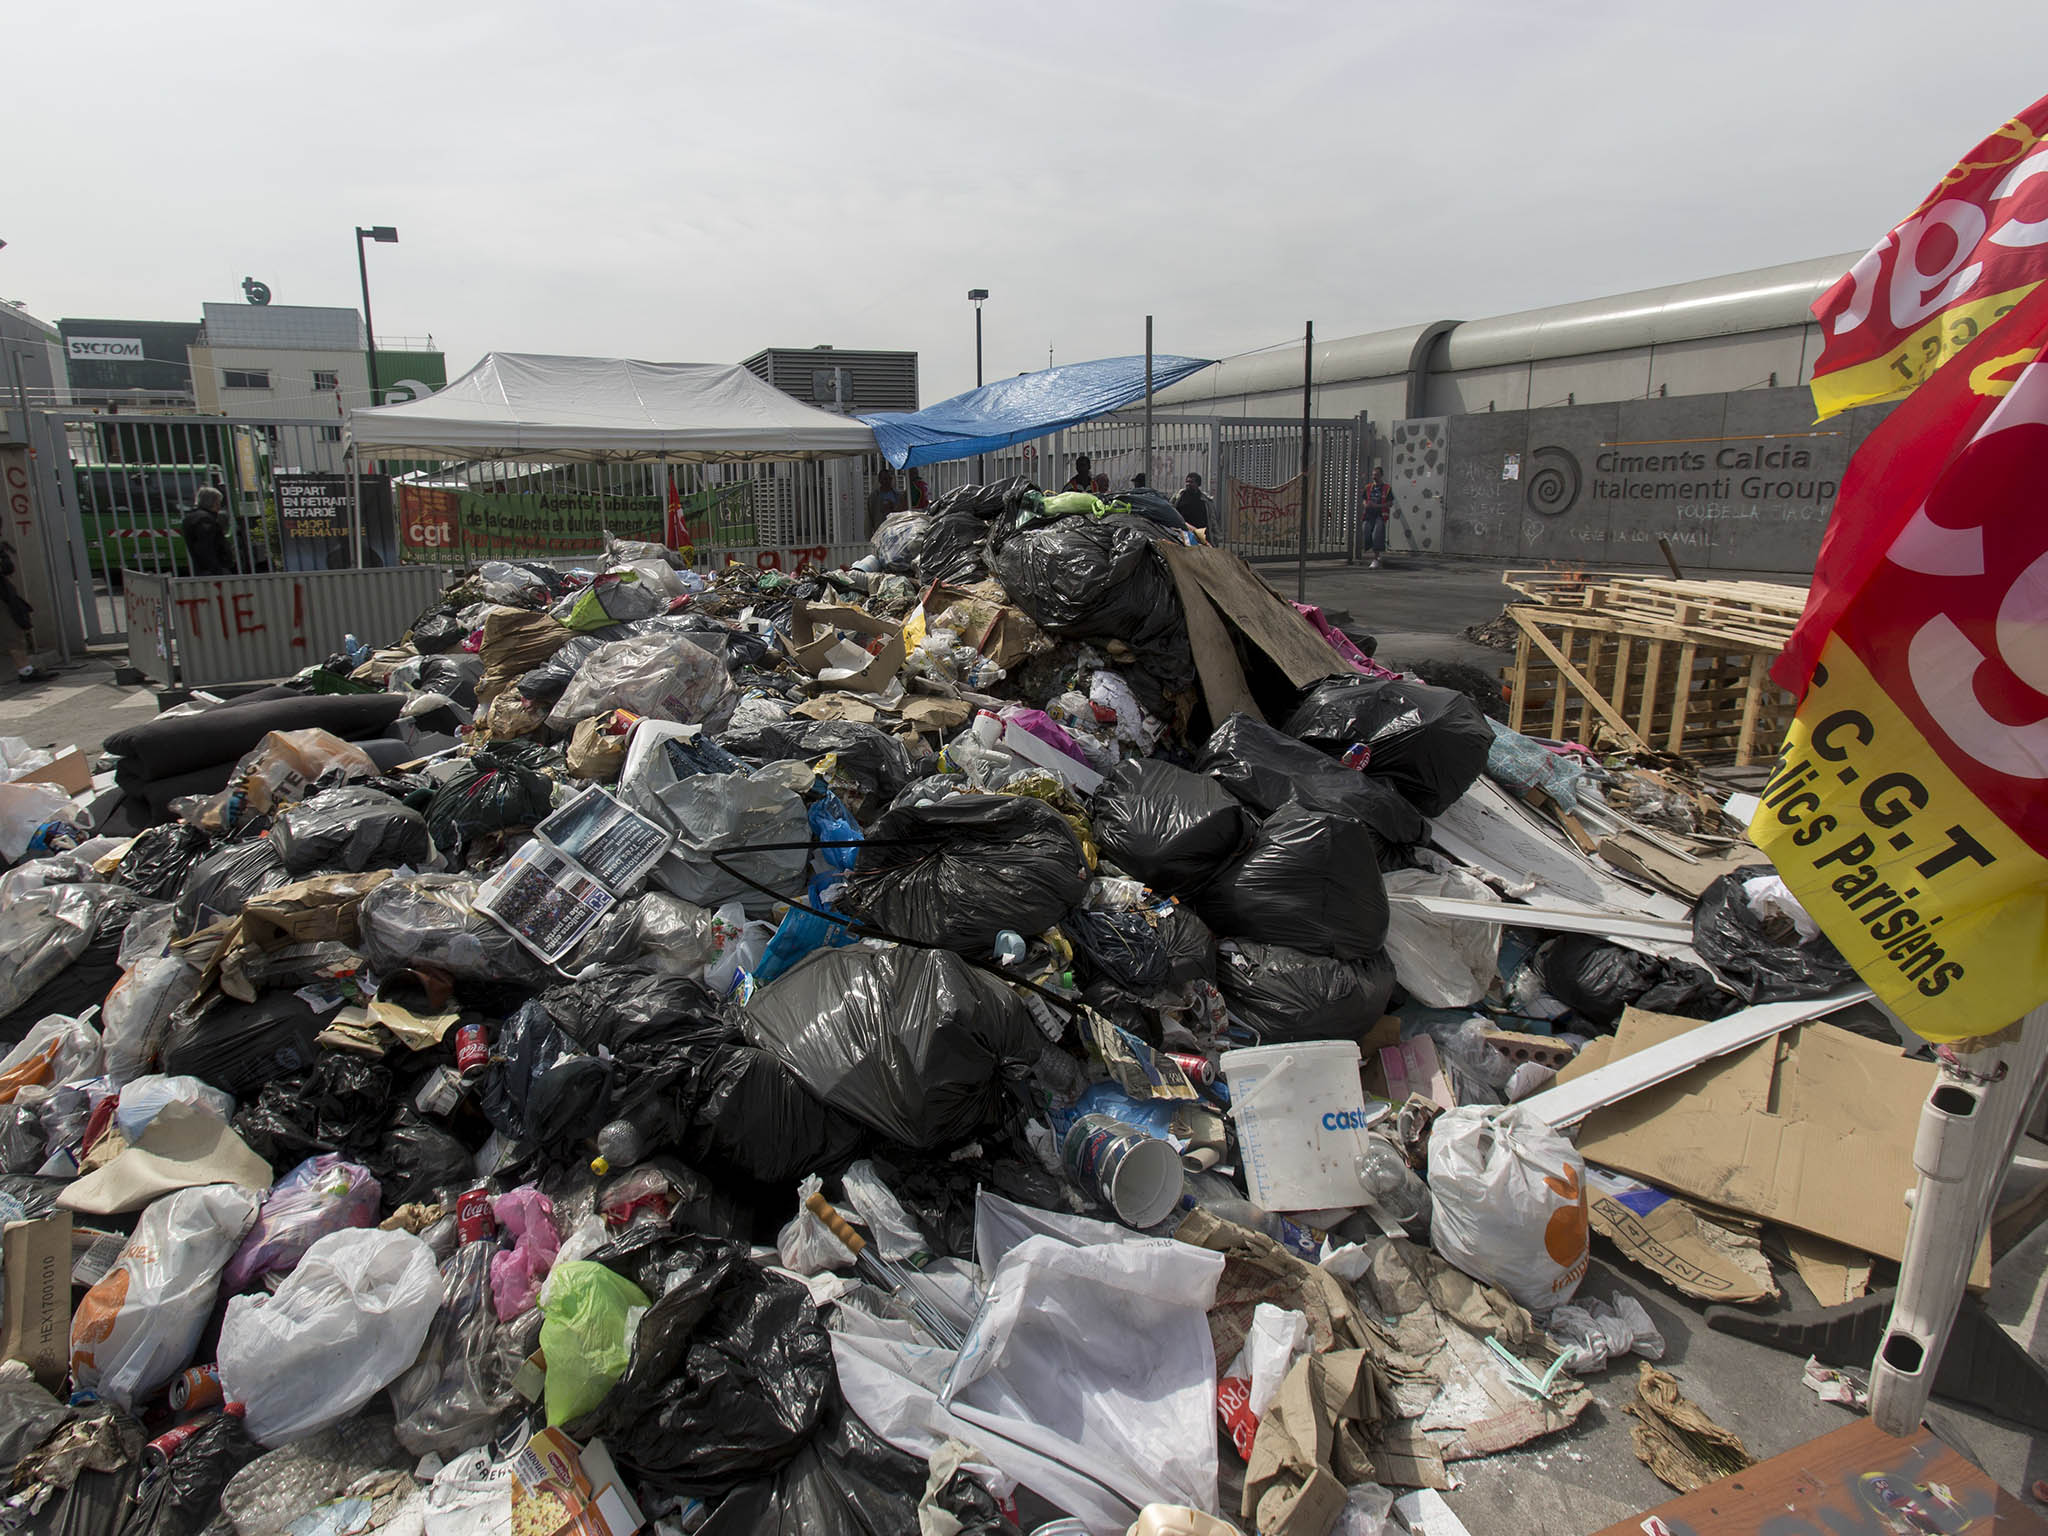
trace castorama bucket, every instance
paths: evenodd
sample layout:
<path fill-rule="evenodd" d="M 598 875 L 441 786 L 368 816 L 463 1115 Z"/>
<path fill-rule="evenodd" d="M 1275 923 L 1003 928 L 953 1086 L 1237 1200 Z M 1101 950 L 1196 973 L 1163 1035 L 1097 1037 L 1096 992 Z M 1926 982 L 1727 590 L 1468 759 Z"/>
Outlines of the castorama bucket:
<path fill-rule="evenodd" d="M 1321 1210 L 1362 1205 L 1368 1197 L 1358 1169 L 1365 1149 L 1367 1120 L 1357 1044 L 1347 1041 L 1319 1041 L 1226 1051 L 1219 1064 L 1228 1084 L 1250 1199 L 1268 1211 Z"/>

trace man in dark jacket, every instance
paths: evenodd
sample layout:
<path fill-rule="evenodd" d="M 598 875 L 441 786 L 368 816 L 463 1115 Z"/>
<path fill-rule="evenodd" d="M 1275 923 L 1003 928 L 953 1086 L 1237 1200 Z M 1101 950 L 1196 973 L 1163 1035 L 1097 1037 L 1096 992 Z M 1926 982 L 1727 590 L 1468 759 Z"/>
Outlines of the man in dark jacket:
<path fill-rule="evenodd" d="M 1182 519 L 1189 527 L 1206 531 L 1208 526 L 1208 500 L 1201 489 L 1202 475 L 1190 472 L 1186 477 L 1183 488 L 1178 494 L 1174 504 Z"/>
<path fill-rule="evenodd" d="M 214 576 L 235 574 L 235 565 L 222 515 L 223 499 L 219 491 L 209 485 L 197 491 L 194 509 L 187 513 L 180 525 L 194 576 Z"/>

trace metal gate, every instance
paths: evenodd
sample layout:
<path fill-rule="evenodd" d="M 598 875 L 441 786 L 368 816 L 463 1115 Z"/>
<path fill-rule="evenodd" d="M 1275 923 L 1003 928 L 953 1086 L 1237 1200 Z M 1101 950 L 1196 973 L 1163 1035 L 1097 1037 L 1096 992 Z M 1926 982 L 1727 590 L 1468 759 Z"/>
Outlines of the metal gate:
<path fill-rule="evenodd" d="M 1287 506 L 1287 491 L 1299 475 L 1303 433 L 1300 418 L 1237 419 L 1154 417 L 1150 466 L 1145 464 L 1142 417 L 1118 414 L 981 456 L 989 480 L 1023 475 L 1048 491 L 1062 486 L 1073 472 L 1075 459 L 1086 454 L 1093 472 L 1106 478 L 1112 491 L 1128 488 L 1134 475 L 1144 469 L 1150 485 L 1170 498 L 1179 492 L 1188 473 L 1200 473 L 1211 508 L 1210 537 L 1252 561 L 1298 559 L 1302 553 L 1299 501 L 1290 516 L 1262 517 L 1260 511 Z M 1352 559 L 1369 442 L 1368 420 L 1363 417 L 1312 420 L 1311 494 L 1307 511 L 1308 557 Z M 932 464 L 921 470 L 934 497 L 978 478 L 976 458 Z"/>

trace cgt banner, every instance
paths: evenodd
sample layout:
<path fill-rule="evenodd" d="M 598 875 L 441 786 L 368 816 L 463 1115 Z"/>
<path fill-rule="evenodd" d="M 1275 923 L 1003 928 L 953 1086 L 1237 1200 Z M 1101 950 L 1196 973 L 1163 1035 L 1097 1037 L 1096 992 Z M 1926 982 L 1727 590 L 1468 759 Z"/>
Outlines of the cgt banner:
<path fill-rule="evenodd" d="M 1810 384 L 1820 420 L 1859 405 L 1900 397 L 1930 376 L 2048 277 L 2048 97 L 2004 124 L 1953 167 L 1917 209 L 1891 231 L 1812 306 L 1824 343 Z"/>
<path fill-rule="evenodd" d="M 2041 494 L 2048 475 L 2048 291 L 2041 287 L 1981 333 L 1961 361 L 1936 373 L 1874 431 L 1849 465 L 1800 625 L 1772 672 L 1778 683 L 1805 696 L 1749 831 L 1818 924 L 1877 994 L 1915 1031 L 1938 1042 L 1998 1032 L 2048 997 L 2048 525 Z"/>
<path fill-rule="evenodd" d="M 588 554 L 601 548 L 606 529 L 622 538 L 660 542 L 666 533 L 663 499 L 653 495 L 626 495 L 575 491 L 526 494 L 489 494 L 427 486 L 399 485 L 399 539 L 407 562 L 433 562 L 501 557 L 543 557 Z"/>

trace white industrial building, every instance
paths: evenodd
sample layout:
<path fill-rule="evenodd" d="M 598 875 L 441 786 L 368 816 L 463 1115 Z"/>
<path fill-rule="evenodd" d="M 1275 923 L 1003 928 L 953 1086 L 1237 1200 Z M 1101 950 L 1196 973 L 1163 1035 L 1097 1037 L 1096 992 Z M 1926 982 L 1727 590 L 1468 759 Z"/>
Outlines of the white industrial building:
<path fill-rule="evenodd" d="M 194 400 L 200 411 L 310 423 L 310 461 L 293 467 L 337 471 L 341 468 L 344 410 L 371 404 L 364 333 L 355 308 L 214 303 L 203 304 L 203 325 L 188 351 Z"/>

